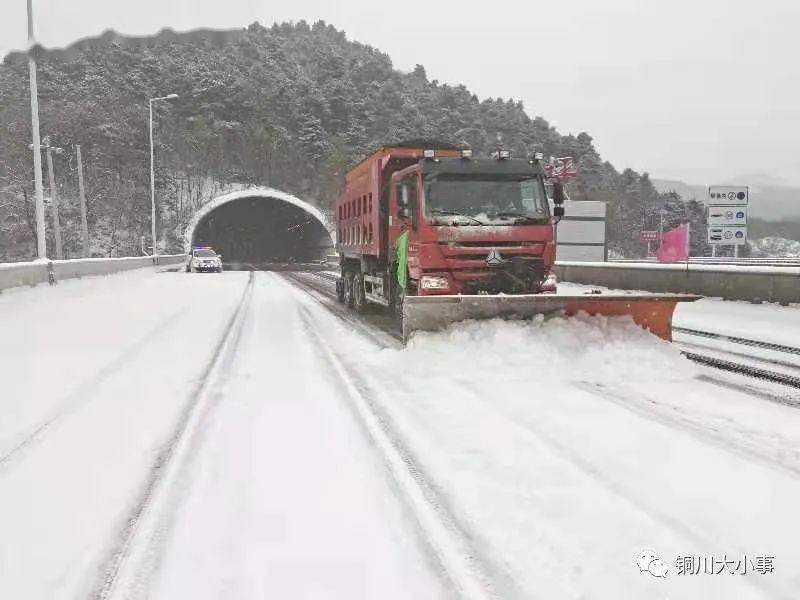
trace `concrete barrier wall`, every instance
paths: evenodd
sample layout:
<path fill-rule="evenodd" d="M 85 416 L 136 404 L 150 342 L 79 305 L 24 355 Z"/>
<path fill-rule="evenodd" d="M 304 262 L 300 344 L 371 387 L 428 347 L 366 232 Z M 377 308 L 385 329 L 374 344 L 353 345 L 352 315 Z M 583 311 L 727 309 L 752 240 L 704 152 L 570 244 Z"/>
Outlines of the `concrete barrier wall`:
<path fill-rule="evenodd" d="M 27 262 L 23 263 L 6 263 L 0 264 L 0 290 L 16 287 L 25 286 L 33 286 L 48 281 L 48 268 L 46 262 Z"/>
<path fill-rule="evenodd" d="M 800 267 L 768 267 L 692 264 L 645 264 L 557 261 L 556 273 L 560 281 L 602 286 L 617 289 L 691 293 L 737 300 L 758 300 L 783 303 L 800 303 Z"/>
<path fill-rule="evenodd" d="M 8 263 L 0 264 L 0 290 L 24 286 L 32 286 L 50 281 L 52 276 L 53 282 L 61 280 L 86 276 L 104 275 L 127 270 L 153 266 L 152 257 L 143 257 L 105 258 L 98 258 L 52 261 L 38 261 L 19 263 Z M 159 256 L 159 267 L 181 264 L 186 260 L 185 254 Z"/>

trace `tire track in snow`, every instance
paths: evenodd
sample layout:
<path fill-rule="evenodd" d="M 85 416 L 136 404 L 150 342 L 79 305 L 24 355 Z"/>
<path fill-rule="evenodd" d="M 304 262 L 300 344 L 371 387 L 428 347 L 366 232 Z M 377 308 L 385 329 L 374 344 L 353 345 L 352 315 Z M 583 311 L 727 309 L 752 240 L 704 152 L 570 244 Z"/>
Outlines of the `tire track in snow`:
<path fill-rule="evenodd" d="M 579 455 L 571 446 L 560 441 L 557 436 L 548 432 L 546 427 L 540 427 L 533 421 L 520 417 L 491 403 L 473 391 L 468 389 L 467 393 L 476 401 L 484 405 L 486 409 L 508 423 L 509 429 L 518 431 L 539 440 L 564 460 L 571 464 L 585 476 L 590 478 L 602 488 L 629 504 L 631 508 L 638 511 L 700 547 L 711 548 L 717 546 L 716 541 L 701 532 L 696 528 L 657 508 L 650 502 L 640 497 L 635 486 L 628 486 L 605 475 L 590 459 Z M 575 385 L 595 397 L 623 406 L 628 409 L 632 408 L 628 403 L 636 401 L 615 394 L 602 385 Z M 767 579 L 750 579 L 746 581 L 751 587 L 769 593 L 770 597 L 790 599 Z M 633 408 L 632 412 L 638 416 L 651 419 L 664 425 L 673 425 L 657 418 L 652 419 L 653 415 Z M 743 547 L 736 549 L 741 556 L 747 554 L 747 549 Z M 735 451 L 737 455 L 751 458 L 741 451 Z M 701 436 L 693 436 L 703 442 L 709 442 Z M 728 450 L 732 449 L 720 444 L 713 444 Z M 705 434 L 701 427 L 696 427 L 698 431 Z"/>
<path fill-rule="evenodd" d="M 95 389 L 103 382 L 118 371 L 127 361 L 147 347 L 149 343 L 165 334 L 180 322 L 185 313 L 182 307 L 160 320 L 141 337 L 122 351 L 111 361 L 104 366 L 93 376 L 81 383 L 60 402 L 52 415 L 20 436 L 11 445 L 9 449 L 0 454 L 0 472 L 9 468 L 21 452 L 29 448 L 44 439 L 45 432 L 56 423 L 69 416 L 93 400 Z"/>
<path fill-rule="evenodd" d="M 393 331 L 373 323 L 352 311 L 338 301 L 335 294 L 331 292 L 329 282 L 325 286 L 324 290 L 319 284 L 319 278 L 311 277 L 318 280 L 313 283 L 302 275 L 317 275 L 314 273 L 292 274 L 280 273 L 285 281 L 305 292 L 315 300 L 340 321 L 348 326 L 357 330 L 378 346 L 384 348 L 393 348 L 398 349 L 404 347 L 399 331 Z"/>
<path fill-rule="evenodd" d="M 758 446 L 743 444 L 739 441 L 732 439 L 716 428 L 709 428 L 707 423 L 699 423 L 680 414 L 680 412 L 660 403 L 656 400 L 639 394 L 635 398 L 600 383 L 578 382 L 575 386 L 594 395 L 603 400 L 619 406 L 639 416 L 687 434 L 702 442 L 710 444 L 739 456 L 782 471 L 795 478 L 800 477 L 800 465 L 785 462 L 762 450 Z"/>
<path fill-rule="evenodd" d="M 134 585 L 145 583 L 139 577 L 139 569 L 147 561 L 153 558 L 153 543 L 158 535 L 163 537 L 166 532 L 159 529 L 160 520 L 172 492 L 172 484 L 176 480 L 192 446 L 199 427 L 215 395 L 216 388 L 229 370 L 237 349 L 253 290 L 255 274 L 251 272 L 239 302 L 224 329 L 219 341 L 199 383 L 189 396 L 173 433 L 161 449 L 115 543 L 101 569 L 101 575 L 91 596 L 96 600 L 106 600 L 126 591 Z"/>
<path fill-rule="evenodd" d="M 712 539 L 670 514 L 656 509 L 637 496 L 635 490 L 607 477 L 587 459 L 580 456 L 544 429 L 523 421 L 472 393 L 475 401 L 483 405 L 488 412 L 505 421 L 524 436 L 531 436 L 551 448 L 555 454 L 573 465 L 585 476 L 595 481 L 610 493 L 629 503 L 632 509 L 640 512 L 669 529 L 701 546 L 711 547 Z M 773 468 L 777 466 L 787 469 L 795 476 L 800 473 L 791 466 L 775 464 L 770 457 L 753 452 L 725 438 L 715 431 L 709 431 L 695 423 L 670 415 L 664 415 L 654 406 L 643 406 L 636 400 L 614 392 L 602 385 L 589 382 L 577 382 L 575 386 L 605 401 L 620 405 L 640 416 L 688 433 L 699 440 L 725 449 L 743 457 L 766 462 Z M 347 325 L 362 331 L 368 327 L 359 317 L 348 311 L 316 285 L 293 275 L 291 282 L 311 296 L 321 306 Z M 346 372 L 340 375 L 346 387 L 370 390 L 356 374 L 357 368 L 344 365 L 345 359 L 340 357 L 340 366 L 336 369 Z M 754 587 L 776 597 L 783 597 L 782 592 L 767 581 L 750 582 Z M 386 348 L 386 344 L 379 343 L 374 334 L 367 332 L 369 339 L 379 347 Z M 520 596 L 507 588 L 502 596 Z M 372 409 L 381 412 L 368 397 L 363 401 L 372 404 Z M 329 354 L 335 352 L 329 347 L 324 350 Z M 314 334 L 312 324 L 308 323 L 309 331 Z M 480 535 L 472 535 L 468 539 L 477 539 Z M 468 538 L 463 527 L 461 536 Z M 653 399 L 645 399 L 652 404 L 657 404 Z M 402 386 L 402 382 L 396 382 L 392 384 Z M 384 414 L 383 418 L 388 420 L 388 416 Z"/>
<path fill-rule="evenodd" d="M 433 551 L 450 582 L 461 598 L 472 600 L 498 598 L 491 580 L 477 558 L 467 536 L 460 528 L 395 430 L 388 417 L 371 397 L 374 393 L 346 364 L 315 326 L 313 317 L 307 307 L 301 304 L 298 308 L 301 320 L 310 337 L 316 341 L 318 350 L 339 380 L 357 418 L 381 456 L 401 494 L 417 520 L 425 540 Z"/>
<path fill-rule="evenodd" d="M 744 391 L 748 394 L 778 404 L 800 409 L 800 394 L 788 392 L 778 393 L 778 391 L 772 392 L 762 389 L 753 386 L 751 382 L 746 375 L 739 375 L 744 381 L 740 382 L 722 378 L 712 374 L 702 374 L 697 376 L 697 379 L 726 389 L 740 392 Z"/>

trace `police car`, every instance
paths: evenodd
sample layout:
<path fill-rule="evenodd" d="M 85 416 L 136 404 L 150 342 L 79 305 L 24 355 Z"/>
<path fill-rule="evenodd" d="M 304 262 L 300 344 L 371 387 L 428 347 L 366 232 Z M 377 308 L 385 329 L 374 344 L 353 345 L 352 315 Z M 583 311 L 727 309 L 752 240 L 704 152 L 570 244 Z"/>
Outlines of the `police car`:
<path fill-rule="evenodd" d="M 211 247 L 205 246 L 193 247 L 189 254 L 186 266 L 186 272 L 214 272 L 221 273 L 223 269 L 222 262 L 222 257 L 215 252 Z"/>

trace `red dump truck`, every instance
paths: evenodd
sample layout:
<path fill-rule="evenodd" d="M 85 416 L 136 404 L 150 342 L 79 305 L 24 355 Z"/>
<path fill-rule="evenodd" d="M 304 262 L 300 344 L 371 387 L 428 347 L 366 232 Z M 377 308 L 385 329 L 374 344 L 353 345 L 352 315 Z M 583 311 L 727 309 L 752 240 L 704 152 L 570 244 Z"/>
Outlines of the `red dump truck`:
<path fill-rule="evenodd" d="M 380 148 L 347 173 L 344 190 L 335 205 L 336 241 L 342 275 L 336 283 L 338 299 L 360 313 L 372 303 L 396 311 L 404 339 L 413 331 L 438 329 L 458 320 L 500 317 L 530 317 L 536 314 L 587 312 L 591 314 L 627 315 L 667 340 L 671 334 L 671 316 L 676 302 L 697 297 L 670 295 L 556 295 L 554 229 L 563 211 L 563 186 L 538 156 L 524 159 L 512 158 L 509 152 L 500 149 L 488 158 L 475 158 L 470 151 L 448 146 L 399 145 Z M 554 208 L 552 214 L 544 183 L 553 183 Z"/>

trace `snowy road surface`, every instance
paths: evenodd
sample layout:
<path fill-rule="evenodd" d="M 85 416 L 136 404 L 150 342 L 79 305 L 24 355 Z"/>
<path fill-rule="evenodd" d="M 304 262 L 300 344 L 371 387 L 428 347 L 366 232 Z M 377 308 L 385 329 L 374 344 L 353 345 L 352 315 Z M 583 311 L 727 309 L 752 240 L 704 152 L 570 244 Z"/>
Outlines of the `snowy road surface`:
<path fill-rule="evenodd" d="M 799 588 L 800 410 L 712 384 L 673 347 L 620 320 L 581 319 L 523 323 L 489 322 L 462 324 L 445 333 L 417 335 L 405 349 L 382 345 L 277 274 L 257 273 L 251 285 L 246 273 L 200 276 L 172 273 L 135 272 L 0 295 L 0 598 L 417 598 L 466 597 L 535 598 L 797 598 Z M 646 549 L 660 555 L 669 570 L 664 578 L 641 572 L 634 561 Z M 722 573 L 679 574 L 676 561 L 682 556 L 704 559 Z M 754 573 L 750 561 L 773 556 L 774 572 Z"/>

